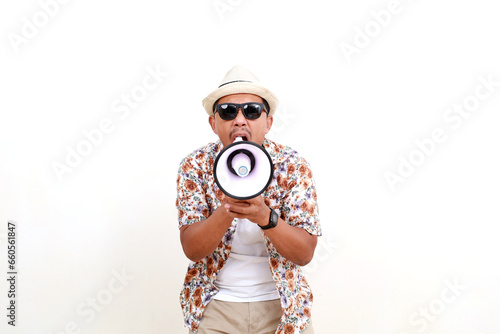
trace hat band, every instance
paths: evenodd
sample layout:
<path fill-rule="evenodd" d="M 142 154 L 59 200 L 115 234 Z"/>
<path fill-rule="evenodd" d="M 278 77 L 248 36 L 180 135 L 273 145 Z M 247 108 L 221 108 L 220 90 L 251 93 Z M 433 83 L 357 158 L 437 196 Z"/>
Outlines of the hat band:
<path fill-rule="evenodd" d="M 241 80 L 234 80 L 236 81 L 231 81 L 220 85 L 218 88 L 222 87 L 223 86 L 231 83 L 240 82 L 250 82 L 251 84 L 251 81 Z"/>

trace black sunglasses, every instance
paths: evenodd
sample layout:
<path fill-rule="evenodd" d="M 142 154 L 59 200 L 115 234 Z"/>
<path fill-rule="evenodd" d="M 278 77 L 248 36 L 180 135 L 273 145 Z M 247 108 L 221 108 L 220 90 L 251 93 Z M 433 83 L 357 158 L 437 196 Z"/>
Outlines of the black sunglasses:
<path fill-rule="evenodd" d="M 217 104 L 215 107 L 216 112 L 218 112 L 221 119 L 226 120 L 231 120 L 235 119 L 237 115 L 240 108 L 242 109 L 243 114 L 246 119 L 254 120 L 260 117 L 263 109 L 268 115 L 268 112 L 265 107 L 263 103 L 249 102 L 250 103 L 237 104 L 233 103 L 229 103 Z"/>

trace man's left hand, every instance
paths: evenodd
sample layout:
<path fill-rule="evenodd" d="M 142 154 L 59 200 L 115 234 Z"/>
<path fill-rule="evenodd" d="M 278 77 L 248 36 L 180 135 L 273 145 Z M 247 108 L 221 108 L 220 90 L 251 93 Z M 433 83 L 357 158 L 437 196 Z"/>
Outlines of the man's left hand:
<path fill-rule="evenodd" d="M 227 212 L 235 218 L 247 219 L 254 223 L 264 226 L 268 224 L 270 215 L 270 208 L 266 205 L 262 196 L 258 196 L 251 199 L 243 200 L 239 200 L 226 196 L 225 201 L 223 205 Z"/>

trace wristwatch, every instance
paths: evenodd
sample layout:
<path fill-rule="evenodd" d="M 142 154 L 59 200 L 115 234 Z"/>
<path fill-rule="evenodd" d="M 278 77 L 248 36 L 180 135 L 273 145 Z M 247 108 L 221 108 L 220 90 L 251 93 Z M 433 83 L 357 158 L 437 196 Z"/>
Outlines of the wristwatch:
<path fill-rule="evenodd" d="M 275 210 L 271 209 L 270 208 L 271 212 L 268 225 L 262 226 L 258 225 L 262 228 L 261 229 L 265 230 L 276 227 L 277 226 L 279 217 L 277 212 Z"/>

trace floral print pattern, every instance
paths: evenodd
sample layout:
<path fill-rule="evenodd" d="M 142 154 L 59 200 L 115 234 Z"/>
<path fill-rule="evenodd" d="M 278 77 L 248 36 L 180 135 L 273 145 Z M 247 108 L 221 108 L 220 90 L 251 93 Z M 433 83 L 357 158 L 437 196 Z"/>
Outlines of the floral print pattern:
<path fill-rule="evenodd" d="M 304 229 L 312 235 L 321 235 L 315 185 L 309 164 L 293 149 L 265 139 L 263 145 L 272 158 L 274 166 L 273 180 L 263 194 L 265 204 L 277 211 L 286 223 Z M 225 196 L 214 181 L 212 168 L 216 157 L 223 147 L 222 143 L 218 141 L 207 145 L 193 152 L 183 159 L 180 165 L 177 178 L 177 197 L 176 204 L 178 211 L 179 228 L 207 218 L 219 207 Z M 281 299 L 282 315 L 276 334 L 289 334 L 302 333 L 310 321 L 313 295 L 300 267 L 279 254 L 269 239 L 262 233 L 267 247 L 271 272 Z M 191 261 L 186 274 L 180 299 L 186 327 L 196 333 L 205 308 L 218 291 L 214 283 L 220 270 L 228 259 L 231 249 L 232 239 L 236 229 L 237 220 L 235 219 L 216 249 L 211 255 L 195 263 Z"/>

